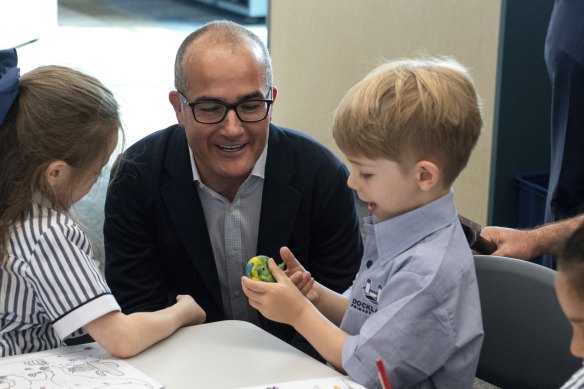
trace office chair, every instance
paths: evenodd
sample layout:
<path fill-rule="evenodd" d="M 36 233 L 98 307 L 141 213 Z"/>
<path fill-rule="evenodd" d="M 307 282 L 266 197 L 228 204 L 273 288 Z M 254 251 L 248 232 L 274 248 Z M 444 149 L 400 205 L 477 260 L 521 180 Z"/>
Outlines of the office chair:
<path fill-rule="evenodd" d="M 571 355 L 569 349 L 572 331 L 568 321 L 562 312 L 556 297 L 554 287 L 555 271 L 543 266 L 517 259 L 484 255 L 474 255 L 480 297 L 483 323 L 485 335 L 481 352 L 476 376 L 485 381 L 505 389 L 538 388 L 559 388 L 576 370 L 582 366 L 582 362 Z"/>

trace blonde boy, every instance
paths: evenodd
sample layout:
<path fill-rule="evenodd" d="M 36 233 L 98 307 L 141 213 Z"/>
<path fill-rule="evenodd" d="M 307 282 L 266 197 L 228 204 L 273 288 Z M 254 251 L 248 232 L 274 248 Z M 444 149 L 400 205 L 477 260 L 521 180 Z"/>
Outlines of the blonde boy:
<path fill-rule="evenodd" d="M 334 139 L 352 166 L 348 183 L 368 205 L 371 216 L 364 219 L 367 239 L 361 267 L 348 294 L 340 295 L 312 281 L 286 248 L 281 254 L 289 269 L 290 279 L 270 261 L 270 268 L 278 283 L 270 284 L 241 279 L 251 305 L 270 319 L 290 324 L 311 343 L 328 362 L 368 388 L 380 387 L 375 361 L 380 358 L 386 366 L 392 388 L 472 388 L 483 336 L 478 290 L 472 255 L 458 221 L 451 185 L 467 162 L 480 133 L 482 123 L 478 98 L 471 79 L 465 68 L 452 59 L 429 58 L 393 61 L 376 68 L 348 92 L 338 107 L 333 126 Z"/>

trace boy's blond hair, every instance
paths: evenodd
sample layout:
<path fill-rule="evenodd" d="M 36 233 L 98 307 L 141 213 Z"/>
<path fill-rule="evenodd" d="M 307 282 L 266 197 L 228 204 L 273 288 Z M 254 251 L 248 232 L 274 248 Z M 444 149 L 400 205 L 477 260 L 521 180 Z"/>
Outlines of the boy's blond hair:
<path fill-rule="evenodd" d="M 423 58 L 391 61 L 376 68 L 346 94 L 336 111 L 333 126 L 333 136 L 340 149 L 346 154 L 375 159 L 388 159 L 401 163 L 412 163 L 422 160 L 428 160 L 437 164 L 442 174 L 442 183 L 450 186 L 466 164 L 479 136 L 482 125 L 480 102 L 467 69 L 452 58 Z"/>

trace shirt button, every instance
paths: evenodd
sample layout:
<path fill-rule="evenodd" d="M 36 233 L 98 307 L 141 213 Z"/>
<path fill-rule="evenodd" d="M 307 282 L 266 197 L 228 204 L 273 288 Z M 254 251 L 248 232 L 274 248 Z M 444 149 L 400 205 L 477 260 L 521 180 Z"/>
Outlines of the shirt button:
<path fill-rule="evenodd" d="M 369 268 L 371 267 L 373 263 L 372 260 L 368 260 L 366 263 L 366 267 Z"/>

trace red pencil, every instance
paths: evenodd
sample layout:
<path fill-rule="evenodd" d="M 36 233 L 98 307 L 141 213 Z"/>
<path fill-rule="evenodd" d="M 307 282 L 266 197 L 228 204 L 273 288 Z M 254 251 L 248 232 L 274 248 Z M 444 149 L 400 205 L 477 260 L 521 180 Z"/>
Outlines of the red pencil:
<path fill-rule="evenodd" d="M 391 385 L 390 385 L 388 377 L 382 361 L 383 360 L 377 359 L 376 362 L 377 367 L 380 381 L 381 383 L 382 389 L 391 389 Z"/>

